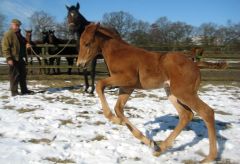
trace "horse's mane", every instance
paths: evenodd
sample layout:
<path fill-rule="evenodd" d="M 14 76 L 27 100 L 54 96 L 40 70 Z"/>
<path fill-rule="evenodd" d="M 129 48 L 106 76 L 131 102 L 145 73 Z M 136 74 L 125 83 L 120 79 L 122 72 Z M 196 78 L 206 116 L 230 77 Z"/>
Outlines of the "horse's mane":
<path fill-rule="evenodd" d="M 112 28 L 102 27 L 104 26 L 100 26 L 98 27 L 96 32 L 100 34 L 105 36 L 106 37 L 119 40 L 122 41 L 123 41 L 119 33 L 116 29 Z"/>

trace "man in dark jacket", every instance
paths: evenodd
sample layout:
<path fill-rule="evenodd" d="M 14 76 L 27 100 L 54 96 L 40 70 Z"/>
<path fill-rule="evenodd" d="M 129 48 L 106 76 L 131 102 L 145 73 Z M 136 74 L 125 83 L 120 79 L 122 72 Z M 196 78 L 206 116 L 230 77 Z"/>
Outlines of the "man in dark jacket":
<path fill-rule="evenodd" d="M 3 56 L 6 57 L 7 63 L 9 67 L 10 87 L 12 96 L 14 96 L 19 95 L 18 88 L 18 82 L 20 85 L 22 95 L 23 94 L 32 94 L 33 92 L 27 89 L 26 76 L 27 75 L 26 68 L 26 62 L 25 64 L 26 56 L 26 47 L 28 47 L 31 45 L 26 44 L 25 38 L 21 35 L 21 32 L 20 27 L 21 23 L 18 19 L 13 19 L 11 23 L 10 30 L 5 33 L 3 38 L 2 41 L 2 48 Z"/>

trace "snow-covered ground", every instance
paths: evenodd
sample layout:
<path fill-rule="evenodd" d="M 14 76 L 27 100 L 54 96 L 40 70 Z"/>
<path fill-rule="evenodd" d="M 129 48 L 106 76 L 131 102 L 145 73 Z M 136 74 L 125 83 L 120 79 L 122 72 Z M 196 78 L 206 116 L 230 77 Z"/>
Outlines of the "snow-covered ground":
<path fill-rule="evenodd" d="M 0 65 L 5 65 L 6 63 L 6 58 L 2 57 L 0 57 Z"/>
<path fill-rule="evenodd" d="M 40 93 L 33 95 L 10 97 L 9 86 L 8 81 L 0 82 L 0 163 L 3 164 L 15 163 L 13 164 L 42 163 L 73 163 L 96 164 L 135 163 L 139 164 L 166 163 L 194 163 L 204 158 L 208 151 L 208 144 L 207 131 L 203 122 L 197 116 L 177 138 L 172 148 L 167 151 L 158 157 L 154 157 L 151 153 L 150 148 L 142 144 L 136 139 L 132 135 L 126 127 L 113 124 L 104 118 L 99 100 L 97 96 L 91 96 L 82 93 L 83 87 L 76 85 L 71 85 L 70 81 L 65 82 L 69 87 L 55 87 L 35 81 L 31 81 L 29 85 L 30 89 Z M 226 84 L 207 84 L 203 85 L 199 94 L 202 99 L 215 109 L 216 115 L 216 123 L 219 154 L 218 160 L 221 163 L 239 163 L 240 159 L 240 153 L 239 149 L 240 141 L 240 92 L 238 83 Z M 127 104 L 125 112 L 132 122 L 145 134 L 149 137 L 155 140 L 163 140 L 168 136 L 178 121 L 176 111 L 166 98 L 165 94 L 163 89 L 147 91 L 138 90 L 133 93 L 130 100 Z M 117 95 L 117 89 L 112 90 L 106 90 L 107 100 L 112 108 L 116 101 Z M 38 92 L 43 90 L 47 92 Z"/>

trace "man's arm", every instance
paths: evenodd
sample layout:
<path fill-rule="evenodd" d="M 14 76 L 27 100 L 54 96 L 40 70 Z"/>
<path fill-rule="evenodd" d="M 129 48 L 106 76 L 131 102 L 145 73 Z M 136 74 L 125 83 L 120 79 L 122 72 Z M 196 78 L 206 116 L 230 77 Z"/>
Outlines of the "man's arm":
<path fill-rule="evenodd" d="M 7 59 L 7 63 L 10 65 L 13 65 L 13 61 L 11 53 L 11 46 L 9 38 L 5 35 L 7 34 L 5 34 L 2 40 L 2 50 L 3 56 Z"/>

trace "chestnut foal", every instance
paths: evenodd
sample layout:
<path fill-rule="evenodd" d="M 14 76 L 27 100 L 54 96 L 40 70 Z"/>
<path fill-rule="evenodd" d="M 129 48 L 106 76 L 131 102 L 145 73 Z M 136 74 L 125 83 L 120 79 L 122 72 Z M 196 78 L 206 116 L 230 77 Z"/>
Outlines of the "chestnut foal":
<path fill-rule="evenodd" d="M 158 156 L 173 144 L 173 142 L 182 130 L 192 119 L 194 115 L 192 110 L 201 116 L 207 126 L 209 137 L 209 142 L 210 146 L 209 151 L 209 155 L 203 160 L 200 162 L 209 162 L 215 159 L 217 155 L 215 124 L 214 113 L 213 109 L 211 108 L 198 97 L 197 93 L 200 82 L 200 73 L 199 69 L 195 63 L 179 52 L 170 52 L 166 54 L 162 54 L 151 52 L 138 48 L 132 46 L 125 42 L 111 31 L 97 24 L 90 24 L 85 29 L 80 40 L 80 52 L 78 56 L 77 64 L 85 68 L 98 53 L 102 52 L 110 73 L 110 77 L 97 81 L 96 90 L 101 102 L 103 110 L 103 114 L 111 121 L 118 124 L 125 124 L 134 136 L 147 145 L 151 146 L 153 149 L 153 155 Z M 161 87 L 164 87 L 168 97 L 176 109 L 179 115 L 179 122 L 171 134 L 167 138 L 167 139 L 159 144 L 156 142 L 149 139 L 140 132 L 124 115 L 123 109 L 129 97 L 134 89 L 156 89 Z M 115 108 L 116 116 L 112 113 L 109 107 L 104 94 L 104 88 L 107 86 L 115 86 L 119 87 L 119 96 Z"/>

